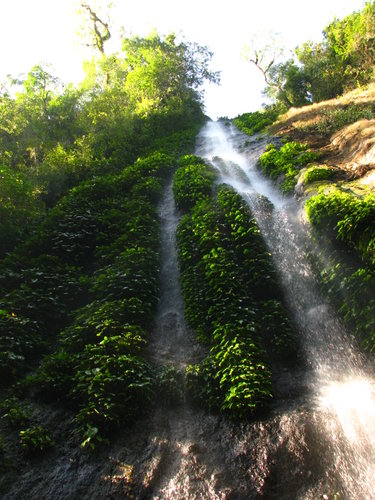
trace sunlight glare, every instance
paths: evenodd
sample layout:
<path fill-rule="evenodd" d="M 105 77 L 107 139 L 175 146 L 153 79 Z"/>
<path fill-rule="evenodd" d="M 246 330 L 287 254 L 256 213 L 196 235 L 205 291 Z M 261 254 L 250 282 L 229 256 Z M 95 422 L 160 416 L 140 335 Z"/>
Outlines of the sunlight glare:
<path fill-rule="evenodd" d="M 373 441 L 370 435 L 375 428 L 375 385 L 374 381 L 364 378 L 351 378 L 347 380 L 339 382 L 332 382 L 322 388 L 320 399 L 320 404 L 322 408 L 332 411 L 336 414 L 345 436 L 351 443 L 355 443 L 365 435 Z"/>

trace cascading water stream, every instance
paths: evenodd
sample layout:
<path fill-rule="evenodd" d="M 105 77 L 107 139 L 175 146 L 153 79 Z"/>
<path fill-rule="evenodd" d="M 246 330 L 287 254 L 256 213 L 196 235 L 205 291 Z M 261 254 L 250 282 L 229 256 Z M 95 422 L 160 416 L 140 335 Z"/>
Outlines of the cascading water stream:
<path fill-rule="evenodd" d="M 148 348 L 150 355 L 156 363 L 170 365 L 180 368 L 185 368 L 188 364 L 193 362 L 199 354 L 199 350 L 195 342 L 193 332 L 189 331 L 184 319 L 184 307 L 181 289 L 179 281 L 179 273 L 176 243 L 176 230 L 179 218 L 175 205 L 172 187 L 173 179 L 166 187 L 163 197 L 159 206 L 159 217 L 162 225 L 161 240 L 162 261 L 160 273 L 161 293 L 155 324 L 155 331 Z"/>
<path fill-rule="evenodd" d="M 269 182 L 258 173 L 255 164 L 265 145 L 265 141 L 247 137 L 232 128 L 209 122 L 202 130 L 196 153 L 210 161 L 218 170 L 222 182 L 232 185 L 250 205 L 272 254 L 300 335 L 308 369 L 301 365 L 289 370 L 275 367 L 274 376 L 274 399 L 269 412 L 260 419 L 237 423 L 193 406 L 185 398 L 171 408 L 160 402 L 143 417 L 130 426 L 126 426 L 114 437 L 109 449 L 98 450 L 97 454 L 83 454 L 71 441 L 65 444 L 60 455 L 42 462 L 27 462 L 19 480 L 5 498 L 9 500 L 21 498 L 80 498 L 204 500 L 261 500 L 310 500 L 339 498 L 362 500 L 375 498 L 375 464 L 373 431 L 375 427 L 375 388 L 373 376 L 368 375 L 361 358 L 346 338 L 342 324 L 320 295 L 304 252 L 306 231 L 298 216 L 299 206 L 291 200 L 283 199 Z M 184 369 L 187 364 L 198 362 L 206 354 L 196 343 L 193 334 L 185 324 L 177 258 L 175 233 L 179 218 L 174 202 L 171 182 L 166 187 L 159 209 L 161 237 L 160 303 L 148 350 L 149 359 L 156 365 Z M 71 427 L 71 414 L 60 424 Z"/>
<path fill-rule="evenodd" d="M 375 498 L 375 466 L 373 430 L 375 426 L 375 388 L 373 378 L 367 374 L 361 359 L 345 336 L 342 325 L 319 294 L 304 252 L 305 232 L 298 216 L 298 205 L 292 201 L 283 199 L 269 182 L 258 173 L 255 164 L 265 145 L 264 141 L 245 136 L 231 127 L 210 123 L 202 129 L 196 153 L 213 163 L 220 175 L 220 181 L 232 185 L 250 205 L 273 256 L 301 339 L 308 368 L 300 366 L 288 370 L 274 367 L 274 398 L 269 412 L 260 419 L 237 423 L 194 406 L 183 398 L 178 404 L 170 406 L 158 401 L 155 408 L 130 426 L 126 426 L 114 437 L 109 449 L 98 450 L 98 454 L 83 454 L 67 442 L 61 456 L 31 467 L 27 462 L 22 479 L 5 498 L 11 500 L 21 498 L 85 498 L 189 500 L 292 500 L 334 499 L 335 492 L 340 492 L 339 499 L 369 500 Z M 171 181 L 166 187 L 159 208 L 161 241 L 160 303 L 148 350 L 149 359 L 158 367 L 165 366 L 184 370 L 187 364 L 198 362 L 207 354 L 197 345 L 193 334 L 185 324 L 176 248 L 176 227 L 180 217 L 175 207 Z M 64 424 L 71 426 L 70 416 Z"/>
<path fill-rule="evenodd" d="M 308 235 L 299 215 L 301 210 L 293 199 L 283 199 L 270 182 L 257 171 L 256 162 L 265 146 L 265 140 L 256 138 L 250 139 L 230 126 L 209 122 L 201 132 L 196 153 L 210 162 L 220 173 L 220 182 L 231 185 L 248 202 L 271 252 L 282 283 L 287 301 L 301 336 L 301 343 L 311 371 L 307 374 L 311 397 L 312 419 L 323 428 L 333 457 L 333 462 L 326 471 L 326 475 L 336 476 L 342 494 L 346 498 L 375 499 L 375 439 L 372 435 L 375 428 L 375 379 L 366 373 L 361 356 L 352 345 L 341 322 L 320 294 L 305 252 Z"/>

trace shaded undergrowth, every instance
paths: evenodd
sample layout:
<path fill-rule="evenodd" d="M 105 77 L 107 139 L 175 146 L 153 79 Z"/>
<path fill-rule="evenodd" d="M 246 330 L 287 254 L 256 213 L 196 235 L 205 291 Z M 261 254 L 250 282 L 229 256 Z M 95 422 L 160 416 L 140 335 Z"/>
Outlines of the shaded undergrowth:
<path fill-rule="evenodd" d="M 81 184 L 70 192 L 48 215 L 33 238 L 19 247 L 1 263 L 0 281 L 3 294 L 0 300 L 0 347 L 3 379 L 8 383 L 16 382 L 36 397 L 49 401 L 58 401 L 72 408 L 84 443 L 92 445 L 121 424 L 132 421 L 144 412 L 156 397 L 159 376 L 142 354 L 153 319 L 159 292 L 159 266 L 160 234 L 157 206 L 163 187 L 165 178 L 169 176 L 174 162 L 166 154 L 154 153 L 115 175 L 106 175 Z M 35 435 L 20 428 L 23 433 L 22 442 Z M 31 369 L 34 373 L 22 379 Z"/>
<path fill-rule="evenodd" d="M 375 352 L 375 274 L 374 270 L 375 260 L 375 197 L 371 194 L 363 198 L 336 189 L 327 194 L 323 193 L 312 197 L 306 201 L 305 207 L 308 218 L 313 227 L 319 250 L 317 258 L 313 259 L 319 280 L 328 296 L 354 331 L 357 338 L 366 350 Z"/>

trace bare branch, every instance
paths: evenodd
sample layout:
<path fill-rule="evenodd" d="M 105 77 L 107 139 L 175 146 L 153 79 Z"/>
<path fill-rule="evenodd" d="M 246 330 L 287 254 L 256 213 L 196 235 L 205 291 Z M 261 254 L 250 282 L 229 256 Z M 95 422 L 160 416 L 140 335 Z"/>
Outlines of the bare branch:
<path fill-rule="evenodd" d="M 109 28 L 109 23 L 105 22 L 101 19 L 98 16 L 87 3 L 81 2 L 81 8 L 86 9 L 89 14 L 90 18 L 93 23 L 93 28 L 94 44 L 86 44 L 89 46 L 95 46 L 104 56 L 104 46 L 105 42 L 111 38 L 111 34 Z"/>

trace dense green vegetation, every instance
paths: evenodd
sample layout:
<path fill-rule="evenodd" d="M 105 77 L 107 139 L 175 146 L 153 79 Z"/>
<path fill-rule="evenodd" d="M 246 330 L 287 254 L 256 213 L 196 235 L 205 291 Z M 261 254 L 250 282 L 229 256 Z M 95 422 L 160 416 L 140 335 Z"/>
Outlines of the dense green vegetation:
<path fill-rule="evenodd" d="M 188 367 L 186 384 L 194 401 L 235 418 L 246 418 L 267 406 L 272 396 L 272 369 L 296 359 L 298 347 L 269 254 L 249 207 L 229 186 L 216 186 L 215 170 L 191 154 L 198 129 L 205 121 L 200 90 L 203 80 L 217 81 L 217 74 L 208 69 L 210 54 L 205 47 L 178 41 L 173 34 L 163 37 L 155 33 L 149 36 L 125 38 L 118 53 L 105 55 L 103 34 L 96 41 L 100 54 L 86 64 L 86 79 L 77 87 L 62 85 L 45 64 L 33 67 L 24 79 L 10 79 L 0 93 L 0 319 L 1 431 L 10 435 L 0 439 L 0 470 L 8 468 L 10 442 L 17 440 L 20 456 L 35 456 L 54 446 L 56 435 L 43 421 L 39 405 L 55 405 L 66 410 L 72 418 L 71 431 L 81 445 L 92 449 L 111 438 L 115 430 L 147 413 L 155 403 L 167 406 L 183 400 L 184 377 L 174 366 L 153 366 L 145 351 L 159 298 L 160 231 L 157 207 L 166 180 L 175 172 L 173 190 L 177 206 L 184 214 L 178 230 L 178 246 L 186 319 L 208 352 L 204 361 Z M 322 250 L 315 263 L 323 285 L 368 351 L 375 351 L 374 317 L 375 197 L 360 199 L 339 191 L 311 198 L 305 206 L 311 224 L 333 244 L 331 250 Z M 278 83 L 277 105 L 263 111 L 241 115 L 233 123 L 249 135 L 265 130 L 285 107 L 322 99 L 373 79 L 369 66 L 373 38 L 364 48 L 363 39 L 369 34 L 375 7 L 369 1 L 363 11 L 328 26 L 323 44 L 307 45 L 297 51 L 301 67 L 290 61 L 271 70 Z M 263 172 L 275 181 L 280 179 L 282 192 L 292 193 L 300 170 L 318 158 L 306 145 L 290 141 L 279 148 L 271 143 L 259 160 Z M 328 110 L 320 126 L 330 131 L 355 119 L 373 116 L 373 111 L 348 108 L 341 113 Z M 305 184 L 330 178 L 333 170 L 313 165 L 305 170 Z M 342 250 L 355 260 L 342 259 Z M 336 77 L 344 69 L 342 81 Z"/>
<path fill-rule="evenodd" d="M 238 116 L 233 120 L 234 125 L 248 135 L 252 135 L 256 133 L 264 131 L 267 126 L 272 124 L 277 118 L 281 109 L 281 107 L 279 111 L 276 106 L 271 107 L 271 108 L 260 111 L 245 113 Z"/>
<path fill-rule="evenodd" d="M 169 175 L 173 162 L 171 158 L 160 152 L 139 160 L 119 174 L 110 174 L 81 184 L 67 195 L 51 210 L 33 239 L 21 246 L 2 263 L 2 289 L 7 291 L 1 300 L 1 340 L 2 370 L 8 382 L 31 367 L 43 352 L 53 352 L 45 356 L 36 374 L 28 378 L 28 384 L 43 397 L 69 401 L 78 409 L 77 422 L 86 434 L 97 428 L 103 433 L 139 415 L 153 401 L 155 385 L 152 369 L 142 357 L 141 351 L 146 342 L 146 329 L 150 326 L 158 296 L 159 242 L 159 226 L 156 209 L 164 178 Z"/>
<path fill-rule="evenodd" d="M 230 187 L 221 186 L 215 198 L 203 188 L 196 204 L 183 218 L 178 229 L 178 244 L 187 322 L 197 331 L 197 338 L 210 348 L 210 353 L 202 364 L 188 367 L 188 384 L 194 397 L 210 408 L 215 408 L 236 417 L 246 417 L 263 407 L 272 395 L 270 363 L 280 359 L 293 358 L 296 350 L 296 343 L 283 306 L 271 260 L 257 226 L 248 207 Z M 175 190 L 177 197 L 180 186 L 186 194 L 186 185 L 193 192 L 201 190 L 201 173 L 183 166 L 180 171 L 182 176 L 190 176 L 190 180 L 181 184 L 179 170 L 176 174 Z"/>
<path fill-rule="evenodd" d="M 295 142 L 287 142 L 279 149 L 272 143 L 268 144 L 266 150 L 261 156 L 259 161 L 262 171 L 273 180 L 277 180 L 282 176 L 284 179 L 280 186 L 281 191 L 285 193 L 292 193 L 297 182 L 297 176 L 301 168 L 304 167 L 317 159 L 317 154 L 309 149 L 307 145 Z"/>
<path fill-rule="evenodd" d="M 111 172 L 120 172 L 125 165 L 130 165 L 139 157 L 157 150 L 178 156 L 191 148 L 198 126 L 204 122 L 199 89 L 204 80 L 216 81 L 218 76 L 207 67 L 211 55 L 205 47 L 185 42 L 177 42 L 173 34 L 163 37 L 154 33 L 148 37 L 123 39 L 121 51 L 108 55 L 102 53 L 86 64 L 86 78 L 79 87 L 64 86 L 51 72 L 47 66 L 34 66 L 23 79 L 11 79 L 3 85 L 0 97 L 0 242 L 0 257 L 13 248 L 15 244 L 31 234 L 33 221 L 37 224 L 47 208 L 53 207 L 61 197 L 80 182 Z"/>
<path fill-rule="evenodd" d="M 375 254 L 375 197 L 371 194 L 363 199 L 337 189 L 328 194 L 321 194 L 313 197 L 306 201 L 306 212 L 310 222 L 316 230 L 316 237 L 321 244 L 320 253 L 314 261 L 322 284 L 331 299 L 354 330 L 358 338 L 367 350 L 375 351 L 374 321 L 375 315 L 375 276 L 374 272 Z M 331 245 L 327 245 L 327 239 Z"/>
<path fill-rule="evenodd" d="M 86 79 L 78 86 L 63 86 L 46 66 L 35 66 L 23 79 L 11 79 L 2 87 L 0 106 L 0 351 L 4 425 L 15 430 L 21 449 L 30 454 L 41 453 L 54 444 L 53 431 L 44 427 L 35 405 L 52 402 L 73 411 L 79 438 L 84 445 L 92 448 L 122 424 L 132 421 L 153 405 L 156 398 L 167 405 L 181 398 L 177 371 L 169 367 L 154 367 L 146 360 L 144 354 L 159 294 L 159 221 L 156 209 L 166 178 L 170 178 L 178 157 L 193 150 L 196 133 L 205 120 L 200 89 L 204 80 L 217 81 L 217 75 L 209 69 L 210 54 L 206 48 L 186 42 L 177 42 L 173 34 L 163 37 L 155 33 L 148 37 L 123 39 L 121 51 L 107 56 L 98 31 L 100 53 L 86 64 Z M 12 455 L 6 442 L 0 439 L 1 465 Z"/>
<path fill-rule="evenodd" d="M 206 165 L 202 159 L 191 155 L 181 157 L 179 161 L 180 168 L 175 172 L 173 189 L 175 201 L 178 208 L 185 210 L 189 210 L 198 202 L 203 198 L 211 195 L 215 176 L 213 169 Z"/>
<path fill-rule="evenodd" d="M 320 226 L 332 231 L 336 236 L 337 239 L 342 241 L 359 253 L 361 258 L 371 266 L 375 265 L 375 196 L 371 194 L 364 198 L 360 198 L 337 189 L 328 194 L 323 194 L 313 197 L 306 201 L 306 211 L 310 222 L 315 226 Z"/>

